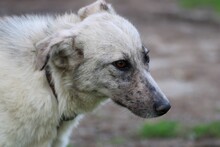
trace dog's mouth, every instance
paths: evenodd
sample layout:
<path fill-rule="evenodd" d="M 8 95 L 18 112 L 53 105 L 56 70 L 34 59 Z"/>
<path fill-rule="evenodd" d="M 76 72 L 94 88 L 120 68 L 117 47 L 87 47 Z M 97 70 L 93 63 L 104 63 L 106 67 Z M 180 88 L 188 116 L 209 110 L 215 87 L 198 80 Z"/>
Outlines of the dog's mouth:
<path fill-rule="evenodd" d="M 128 107 L 121 102 L 116 100 L 115 100 L 113 101 L 120 106 L 127 108 Z"/>
<path fill-rule="evenodd" d="M 145 118 L 149 117 L 150 116 L 146 116 L 145 111 L 136 111 L 128 108 L 128 106 L 127 106 L 121 102 L 116 100 L 113 100 L 116 104 L 122 107 L 126 108 L 132 112 L 134 114 L 140 117 Z"/>
<path fill-rule="evenodd" d="M 120 101 L 118 100 L 113 100 L 116 104 L 122 107 L 126 108 L 131 111 L 131 112 L 137 116 L 144 118 L 149 118 L 158 117 L 163 115 L 169 111 L 170 107 L 170 105 L 169 104 L 163 105 L 159 106 L 161 107 L 155 108 L 157 107 L 151 109 L 142 107 L 136 107 L 134 108 L 127 106 Z"/>

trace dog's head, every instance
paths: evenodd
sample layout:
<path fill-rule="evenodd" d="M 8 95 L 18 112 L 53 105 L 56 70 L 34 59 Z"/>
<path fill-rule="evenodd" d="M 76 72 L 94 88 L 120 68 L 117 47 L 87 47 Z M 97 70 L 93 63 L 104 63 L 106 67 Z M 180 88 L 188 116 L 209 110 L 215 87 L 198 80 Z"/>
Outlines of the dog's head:
<path fill-rule="evenodd" d="M 92 7 L 102 4 L 103 11 L 96 13 L 93 11 L 84 11 L 87 12 L 91 12 L 91 16 L 87 13 L 80 23 L 68 30 L 62 31 L 53 35 L 37 44 L 38 51 L 37 64 L 38 69 L 42 69 L 45 64 L 50 61 L 51 65 L 63 74 L 63 80 L 68 80 L 69 85 L 78 92 L 99 97 L 110 97 L 113 101 L 122 106 L 127 108 L 138 116 L 146 118 L 159 116 L 164 114 L 171 108 L 168 100 L 151 76 L 149 70 L 149 64 L 150 60 L 148 55 L 149 51 L 143 46 L 138 32 L 132 24 L 123 18 L 115 14 L 112 8 L 110 12 L 106 12 L 103 10 L 110 10 L 109 5 L 103 6 L 103 1 L 98 1 L 96 4 L 91 6 Z M 84 14 L 83 11 L 87 9 L 82 9 L 79 14 Z"/>

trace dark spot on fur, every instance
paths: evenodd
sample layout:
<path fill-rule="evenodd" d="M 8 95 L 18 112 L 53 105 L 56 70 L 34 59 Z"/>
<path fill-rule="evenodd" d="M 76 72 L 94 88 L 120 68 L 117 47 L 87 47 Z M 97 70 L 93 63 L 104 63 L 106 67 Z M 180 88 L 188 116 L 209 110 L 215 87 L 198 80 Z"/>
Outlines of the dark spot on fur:
<path fill-rule="evenodd" d="M 149 91 L 153 92 L 156 91 L 155 87 L 150 85 L 149 87 Z"/>
<path fill-rule="evenodd" d="M 75 50 L 79 56 L 83 58 L 84 56 L 83 50 L 78 48 L 75 48 Z"/>
<path fill-rule="evenodd" d="M 131 76 L 128 76 L 127 79 L 127 81 L 131 81 Z"/>
<path fill-rule="evenodd" d="M 125 95 L 125 100 L 128 101 L 130 100 L 128 96 L 129 95 Z"/>
<path fill-rule="evenodd" d="M 140 95 L 143 93 L 141 91 L 137 91 L 137 94 Z"/>
<path fill-rule="evenodd" d="M 107 4 L 101 3 L 100 5 L 100 9 L 108 11 L 109 8 L 108 8 Z"/>
<path fill-rule="evenodd" d="M 131 91 L 127 93 L 130 95 L 133 95 L 133 91 Z"/>

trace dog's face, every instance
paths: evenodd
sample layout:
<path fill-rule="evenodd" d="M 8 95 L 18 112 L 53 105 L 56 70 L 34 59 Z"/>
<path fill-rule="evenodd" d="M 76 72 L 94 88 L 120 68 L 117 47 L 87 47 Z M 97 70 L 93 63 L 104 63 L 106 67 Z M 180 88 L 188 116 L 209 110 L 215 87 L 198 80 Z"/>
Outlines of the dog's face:
<path fill-rule="evenodd" d="M 170 109 L 170 105 L 165 95 L 161 91 L 149 73 L 149 63 L 150 61 L 148 53 L 149 51 L 143 46 L 138 32 L 129 22 L 120 17 L 116 16 L 112 17 L 111 15 L 102 14 L 93 18 L 89 18 L 89 20 L 84 20 L 89 22 L 93 21 L 93 23 L 87 23 L 89 24 L 80 34 L 76 39 L 76 44 L 80 44 L 79 48 L 84 48 L 84 61 L 78 68 L 75 76 L 74 74 L 77 89 L 81 91 L 95 91 L 111 98 L 115 102 L 120 105 L 127 108 L 140 117 L 153 117 L 163 115 Z M 106 18 L 101 20 L 96 21 L 96 19 L 100 19 L 102 18 Z"/>
<path fill-rule="evenodd" d="M 49 44 L 56 44 L 56 51 L 50 54 L 52 63 L 59 69 L 66 71 L 65 78 L 70 80 L 72 88 L 81 93 L 88 95 L 94 95 L 98 97 L 110 97 L 113 101 L 122 106 L 127 108 L 138 116 L 146 118 L 159 116 L 165 114 L 170 108 L 169 102 L 149 73 L 149 63 L 150 61 L 148 51 L 142 44 L 139 34 L 135 27 L 126 20 L 119 16 L 106 13 L 101 13 L 92 15 L 86 18 L 74 28 L 70 30 L 66 30 L 67 37 L 66 41 L 60 37 L 55 36 L 55 43 L 46 43 Z M 42 47 L 41 42 L 38 46 Z M 50 51 L 46 51 L 45 55 Z"/>

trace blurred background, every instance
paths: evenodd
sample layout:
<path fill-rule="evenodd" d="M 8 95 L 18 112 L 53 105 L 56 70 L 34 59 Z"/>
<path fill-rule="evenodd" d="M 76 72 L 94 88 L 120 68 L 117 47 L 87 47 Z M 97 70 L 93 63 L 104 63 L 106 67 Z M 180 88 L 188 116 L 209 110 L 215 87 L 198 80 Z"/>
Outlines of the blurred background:
<path fill-rule="evenodd" d="M 150 51 L 150 55 L 151 59 L 150 68 L 151 73 L 171 102 L 172 106 L 171 110 L 163 117 L 146 120 L 133 115 L 131 112 L 114 104 L 113 102 L 109 102 L 92 113 L 87 114 L 78 127 L 74 130 L 69 147 L 169 147 L 220 147 L 220 0 L 108 0 L 113 6 L 119 14 L 127 18 L 137 27 L 141 34 L 142 39 L 145 45 Z M 0 16 L 29 14 L 62 13 L 66 11 L 71 11 L 76 12 L 82 7 L 93 2 L 92 0 L 0 0 Z"/>

